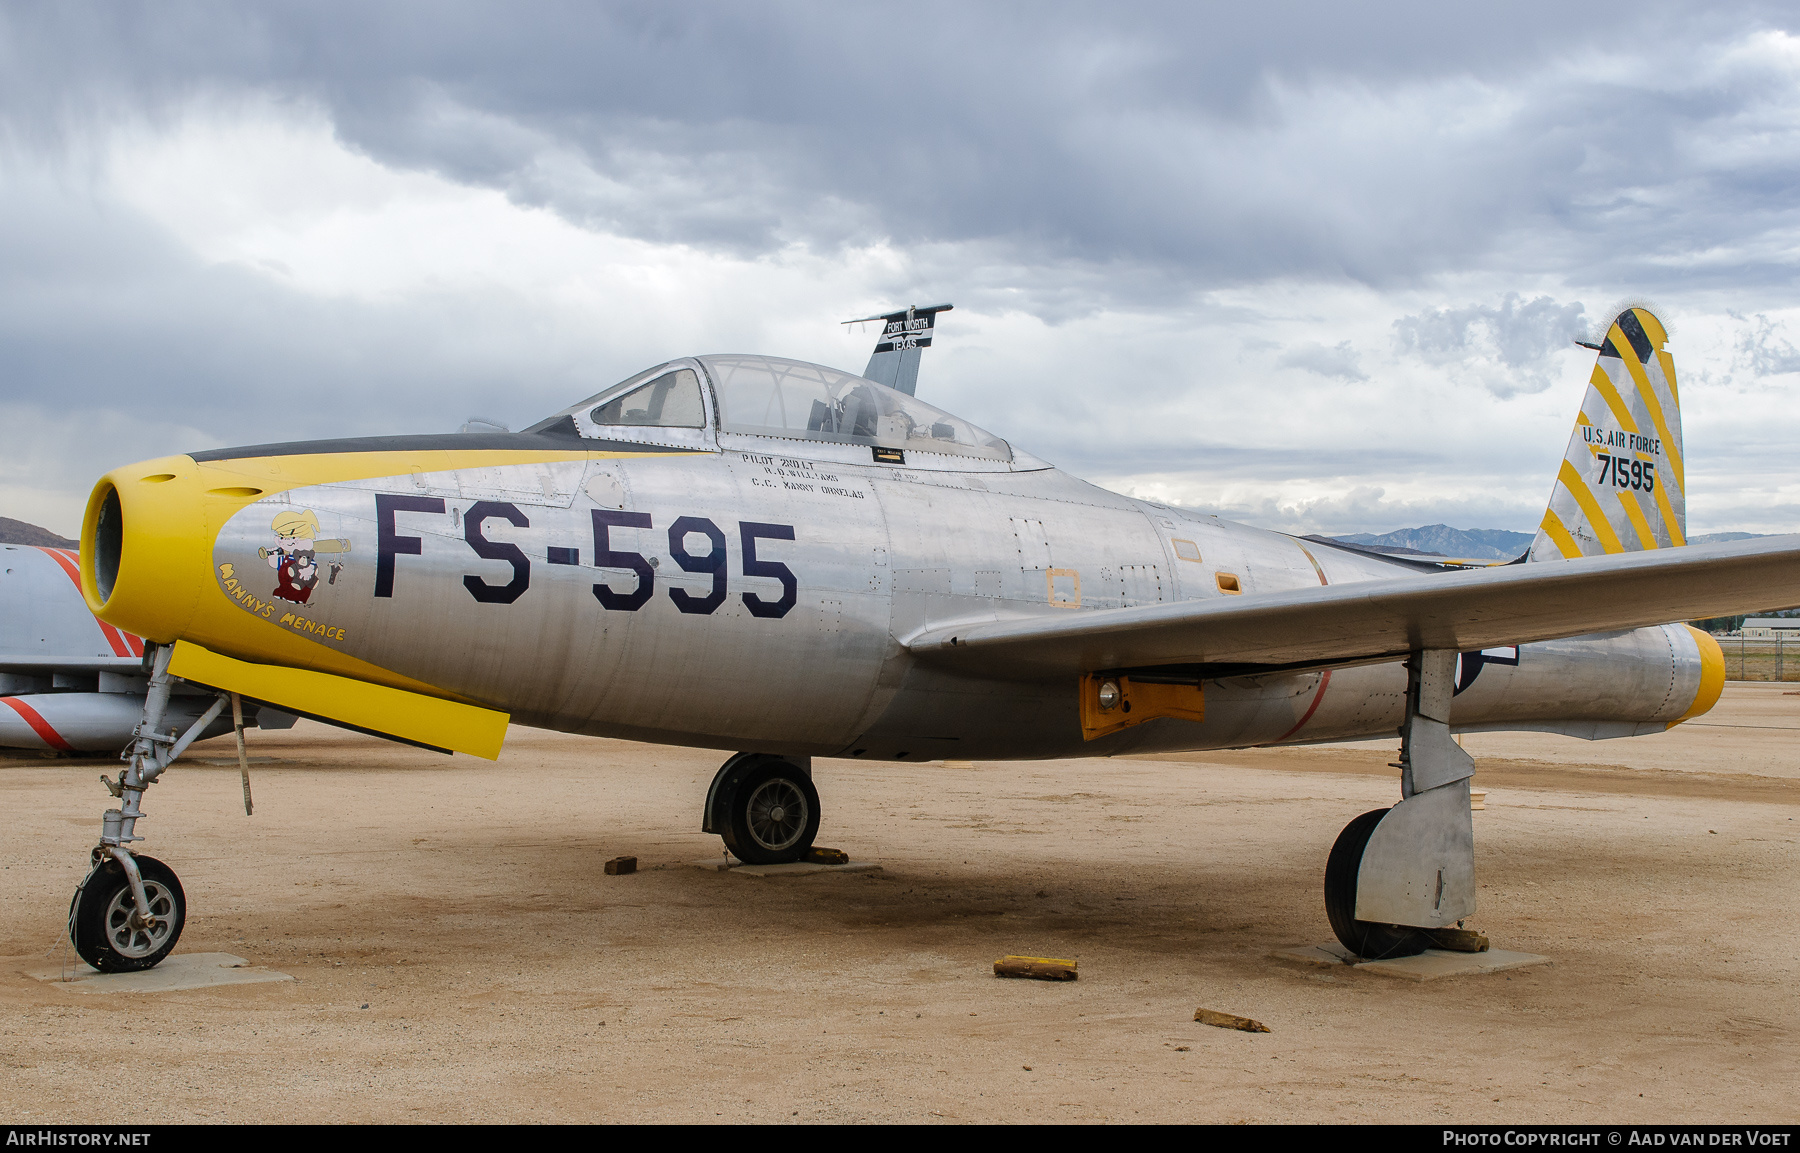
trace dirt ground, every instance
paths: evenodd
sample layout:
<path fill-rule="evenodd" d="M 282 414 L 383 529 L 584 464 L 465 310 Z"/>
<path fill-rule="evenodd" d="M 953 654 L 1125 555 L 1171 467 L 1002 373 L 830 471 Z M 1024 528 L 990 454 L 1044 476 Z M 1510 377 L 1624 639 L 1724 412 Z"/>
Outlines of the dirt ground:
<path fill-rule="evenodd" d="M 65 910 L 110 801 L 95 779 L 101 763 L 1 761 L 0 1112 L 15 1122 L 242 1121 L 1759 1121 L 1800 1120 L 1800 855 L 1800 699 L 1778 685 L 1733 684 L 1711 715 L 1666 735 L 1594 744 L 1531 734 L 1469 737 L 1488 807 L 1476 815 L 1481 928 L 1501 947 L 1550 954 L 1553 966 L 1422 984 L 1272 960 L 1277 947 L 1329 940 L 1319 881 L 1328 846 L 1351 816 L 1398 799 L 1393 744 L 955 767 L 816 762 L 825 815 L 820 841 L 882 865 L 881 874 L 758 879 L 690 867 L 722 850 L 697 828 L 704 789 L 723 755 L 515 730 L 499 763 L 420 752 L 304 722 L 290 733 L 251 732 L 257 811 L 245 818 L 229 739 L 201 746 L 146 797 L 145 850 L 178 869 L 193 908 L 179 952 L 230 951 L 299 981 L 160 994 L 78 994 L 22 974 L 65 957 Z M 1078 958 L 1081 979 L 1064 984 L 994 979 L 990 963 L 1006 952 Z M 1258 1018 L 1273 1031 L 1252 1035 L 1193 1023 L 1197 1006 Z M 635 853 L 645 872 L 608 878 L 602 861 Z"/>

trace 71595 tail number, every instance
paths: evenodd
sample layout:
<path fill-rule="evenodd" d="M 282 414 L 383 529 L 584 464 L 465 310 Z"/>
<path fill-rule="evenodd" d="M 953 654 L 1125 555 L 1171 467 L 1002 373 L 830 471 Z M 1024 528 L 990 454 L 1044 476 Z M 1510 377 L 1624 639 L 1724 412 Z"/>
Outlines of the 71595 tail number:
<path fill-rule="evenodd" d="M 1597 483 L 1619 488 L 1650 492 L 1655 488 L 1655 462 L 1632 460 L 1622 457 L 1597 453 L 1599 468 Z"/>

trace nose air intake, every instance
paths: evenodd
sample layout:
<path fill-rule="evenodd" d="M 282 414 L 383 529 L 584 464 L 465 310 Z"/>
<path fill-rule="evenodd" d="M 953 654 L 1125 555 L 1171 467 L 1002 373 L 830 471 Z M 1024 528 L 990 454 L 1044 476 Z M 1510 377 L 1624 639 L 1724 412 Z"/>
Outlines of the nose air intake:
<path fill-rule="evenodd" d="M 186 457 L 170 457 L 115 469 L 100 479 L 92 490 L 83 519 L 79 584 L 88 607 L 101 620 L 160 644 L 179 636 L 210 566 L 211 540 L 194 462 Z"/>
<path fill-rule="evenodd" d="M 91 538 L 93 551 L 92 572 L 93 581 L 102 604 L 110 600 L 117 577 L 123 538 L 123 514 L 117 489 L 106 483 L 103 494 L 99 494 L 98 507 Z"/>

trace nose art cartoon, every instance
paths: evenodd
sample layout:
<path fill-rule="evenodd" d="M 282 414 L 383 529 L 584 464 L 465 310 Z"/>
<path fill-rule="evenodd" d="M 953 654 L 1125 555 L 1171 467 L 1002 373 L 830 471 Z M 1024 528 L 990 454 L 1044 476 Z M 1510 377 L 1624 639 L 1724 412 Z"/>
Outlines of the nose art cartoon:
<path fill-rule="evenodd" d="M 351 551 L 351 541 L 340 538 L 317 539 L 319 523 L 316 513 L 309 510 L 285 510 L 275 517 L 271 525 L 277 541 L 276 546 L 259 548 L 258 552 L 277 573 L 277 585 L 273 596 L 297 604 L 306 604 L 319 581 L 318 555 L 340 556 Z M 334 559 L 329 562 L 329 584 L 334 584 L 343 562 Z"/>

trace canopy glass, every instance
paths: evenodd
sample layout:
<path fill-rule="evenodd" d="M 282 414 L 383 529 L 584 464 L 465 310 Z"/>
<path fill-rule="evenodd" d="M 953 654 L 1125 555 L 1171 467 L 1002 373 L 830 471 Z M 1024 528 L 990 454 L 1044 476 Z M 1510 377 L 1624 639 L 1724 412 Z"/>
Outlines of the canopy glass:
<path fill-rule="evenodd" d="M 566 430 L 588 438 L 606 438 L 622 427 L 703 428 L 706 422 L 700 379 L 689 366 L 698 361 L 713 387 L 718 426 L 721 432 L 871 446 L 1009 461 L 1014 457 L 1007 442 L 928 403 L 868 379 L 817 364 L 756 355 L 712 355 L 655 366 L 534 425 L 529 431 Z"/>

